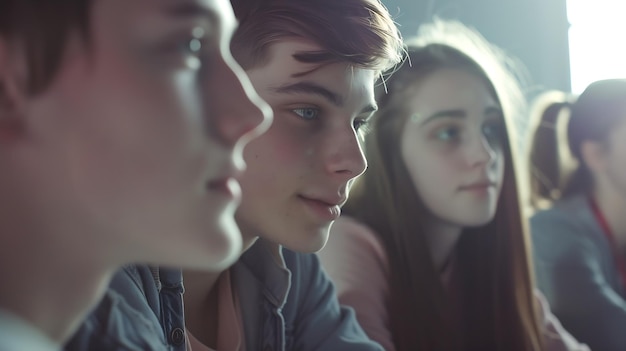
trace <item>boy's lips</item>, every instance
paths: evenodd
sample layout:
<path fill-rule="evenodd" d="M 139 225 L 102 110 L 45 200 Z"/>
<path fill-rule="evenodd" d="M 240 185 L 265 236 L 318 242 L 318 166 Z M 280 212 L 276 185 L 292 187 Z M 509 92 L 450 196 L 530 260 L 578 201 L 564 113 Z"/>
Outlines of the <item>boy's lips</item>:
<path fill-rule="evenodd" d="M 241 201 L 241 187 L 238 181 L 235 177 L 228 176 L 212 180 L 207 183 L 207 188 L 211 191 L 215 192 L 220 193 L 232 199 L 238 203 Z"/>
<path fill-rule="evenodd" d="M 324 204 L 328 206 L 337 206 L 342 207 L 347 200 L 347 196 L 338 194 L 333 195 L 311 194 L 299 194 L 298 196 L 305 199 L 310 200 L 317 201 Z"/>
<path fill-rule="evenodd" d="M 332 221 L 337 219 L 341 213 L 341 208 L 348 198 L 339 196 L 326 196 L 328 197 L 305 195 L 298 195 L 298 197 L 304 204 L 315 216 L 324 221 Z"/>

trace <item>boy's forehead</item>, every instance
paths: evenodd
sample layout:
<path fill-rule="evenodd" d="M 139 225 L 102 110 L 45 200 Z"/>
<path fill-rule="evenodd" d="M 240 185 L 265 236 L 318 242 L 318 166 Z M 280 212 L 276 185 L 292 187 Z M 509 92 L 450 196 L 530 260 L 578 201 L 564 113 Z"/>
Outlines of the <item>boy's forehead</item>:
<path fill-rule="evenodd" d="M 300 100 L 325 101 L 332 106 L 359 114 L 369 113 L 377 109 L 373 91 L 375 82 L 373 71 L 351 67 L 348 63 L 334 63 L 326 65 L 314 65 L 300 63 L 293 59 L 285 60 L 280 60 L 276 57 L 266 65 L 247 71 L 253 84 L 262 97 L 269 98 L 270 102 Z M 311 67 L 318 67 L 312 71 Z"/>
<path fill-rule="evenodd" d="M 91 12 L 90 30 L 88 34 L 93 42 L 90 46 L 100 52 L 107 52 L 125 47 L 131 47 L 138 48 L 179 37 L 190 35 L 195 28 L 202 29 L 203 36 L 207 38 L 206 43 L 207 47 L 221 45 L 229 41 L 237 26 L 237 22 L 231 7 L 229 0 L 98 0 L 92 5 Z M 106 49 L 100 45 L 106 45 Z"/>
<path fill-rule="evenodd" d="M 269 58 L 266 63 L 270 63 L 274 60 L 284 62 L 288 61 L 295 63 L 295 67 L 300 67 L 299 71 L 292 72 L 292 76 L 297 78 L 299 77 L 314 76 L 319 69 L 329 65 L 335 65 L 344 67 L 345 74 L 352 76 L 358 71 L 369 72 L 367 73 L 372 79 L 372 85 L 377 79 L 381 72 L 371 69 L 358 67 L 351 61 L 334 58 L 332 53 L 326 48 L 307 38 L 299 37 L 286 37 L 275 41 L 269 48 L 270 51 Z M 300 58 L 308 56 L 306 55 L 318 56 L 321 58 L 318 62 L 314 59 L 309 62 Z"/>
<path fill-rule="evenodd" d="M 213 22 L 225 22 L 229 24 L 236 22 L 234 16 L 229 0 L 137 0 L 133 1 L 121 0 L 98 0 L 100 6 L 93 6 L 96 10 L 95 15 L 105 16 L 112 21 L 124 19 L 128 21 L 147 19 L 158 17 L 177 19 L 181 19 L 197 17 L 202 17 Z"/>
<path fill-rule="evenodd" d="M 322 47 L 314 42 L 300 37 L 284 37 L 276 40 L 267 46 L 267 60 L 265 64 L 278 61 L 292 61 L 296 62 L 296 55 L 323 51 Z"/>

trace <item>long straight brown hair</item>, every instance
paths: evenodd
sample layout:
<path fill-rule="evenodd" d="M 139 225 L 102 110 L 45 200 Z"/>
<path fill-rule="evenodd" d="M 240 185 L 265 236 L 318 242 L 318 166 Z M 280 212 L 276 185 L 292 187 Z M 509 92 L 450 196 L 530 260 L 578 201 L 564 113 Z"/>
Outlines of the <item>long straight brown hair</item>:
<path fill-rule="evenodd" d="M 424 232 L 428 211 L 418 195 L 401 156 L 400 147 L 400 135 L 409 114 L 405 103 L 410 97 L 406 88 L 441 68 L 463 69 L 483 79 L 504 111 L 507 129 L 511 129 L 512 103 L 521 96 L 519 89 L 506 96 L 501 84 L 502 78 L 513 78 L 501 64 L 501 72 L 488 72 L 482 67 L 491 67 L 500 61 L 479 61 L 470 54 L 496 55 L 481 36 L 456 22 L 435 21 L 431 26 L 423 27 L 418 39 L 408 43 L 408 57 L 404 65 L 397 70 L 378 91 L 379 108 L 372 131 L 365 138 L 365 149 L 370 167 L 355 185 L 345 212 L 371 227 L 378 235 L 386 250 L 390 267 L 390 299 L 388 303 L 394 345 L 398 351 L 421 350 L 542 350 L 529 258 L 529 241 L 525 224 L 522 219 L 513 153 L 516 146 L 507 135 L 504 142 L 505 164 L 504 180 L 494 220 L 479 228 L 465 229 L 456 249 L 457 277 L 462 296 L 463 322 L 461 331 L 451 320 L 451 304 L 431 259 Z M 465 48 L 481 49 L 473 51 Z"/>

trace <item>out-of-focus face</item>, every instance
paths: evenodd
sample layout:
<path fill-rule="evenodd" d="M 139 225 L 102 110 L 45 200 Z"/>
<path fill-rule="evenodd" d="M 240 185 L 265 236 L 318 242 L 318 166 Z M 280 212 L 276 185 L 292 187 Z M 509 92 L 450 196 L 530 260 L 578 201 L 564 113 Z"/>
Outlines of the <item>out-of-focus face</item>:
<path fill-rule="evenodd" d="M 67 240 L 75 250 L 109 255 L 110 259 L 126 263 L 136 261 L 197 268 L 220 269 L 233 262 L 241 250 L 241 236 L 233 217 L 240 198 L 238 178 L 243 170 L 242 152 L 245 144 L 268 128 L 271 116 L 269 108 L 256 94 L 241 69 L 230 56 L 229 45 L 236 23 L 229 0 L 97 0 L 91 7 L 91 42 L 87 48 L 77 36 L 70 39 L 61 67 L 50 87 L 43 93 L 26 101 L 27 127 L 20 151 L 21 165 L 35 187 L 30 193 L 47 231 L 58 231 L 60 240 Z"/>
<path fill-rule="evenodd" d="M 329 228 L 340 213 L 340 208 L 346 201 L 351 181 L 365 170 L 366 162 L 358 139 L 357 130 L 370 116 L 375 108 L 374 93 L 375 71 L 353 68 L 343 62 L 321 66 L 299 62 L 293 58 L 294 53 L 321 50 L 320 46 L 300 40 L 292 39 L 278 42 L 271 47 L 269 63 L 247 71 L 254 86 L 264 100 L 273 108 L 275 119 L 268 132 L 251 143 L 244 153 L 248 169 L 242 180 L 243 200 L 236 217 L 246 240 L 259 236 L 296 251 L 311 252 L 321 249 L 327 240 Z"/>
<path fill-rule="evenodd" d="M 504 174 L 503 135 L 504 131 L 501 108 L 483 81 L 476 76 L 460 69 L 439 69 L 411 86 L 407 92 L 410 116 L 407 120 L 401 136 L 401 153 L 418 194 L 433 216 L 444 222 L 464 227 L 486 224 L 494 217 Z"/>

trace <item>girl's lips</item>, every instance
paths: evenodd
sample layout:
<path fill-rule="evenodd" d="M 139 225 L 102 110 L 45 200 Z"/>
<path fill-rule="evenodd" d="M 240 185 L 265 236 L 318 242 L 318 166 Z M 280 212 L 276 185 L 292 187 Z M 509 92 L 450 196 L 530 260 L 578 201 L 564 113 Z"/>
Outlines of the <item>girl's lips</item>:
<path fill-rule="evenodd" d="M 461 190 L 479 190 L 494 187 L 495 189 L 496 185 L 495 183 L 474 183 L 476 184 L 472 184 L 464 186 L 461 187 Z"/>
<path fill-rule="evenodd" d="M 489 194 L 496 192 L 497 187 L 495 183 L 485 182 L 487 183 L 476 183 L 460 187 L 459 190 L 465 192 L 473 194 L 481 197 L 485 197 Z"/>
<path fill-rule="evenodd" d="M 497 186 L 496 182 L 492 181 L 488 179 L 482 179 L 459 187 L 460 190 L 479 190 L 488 188 L 492 187 L 496 188 Z"/>

